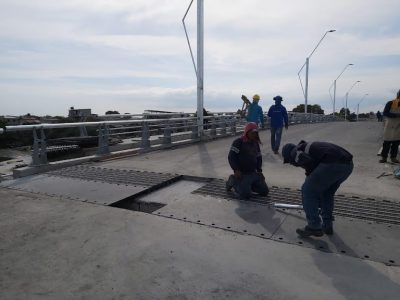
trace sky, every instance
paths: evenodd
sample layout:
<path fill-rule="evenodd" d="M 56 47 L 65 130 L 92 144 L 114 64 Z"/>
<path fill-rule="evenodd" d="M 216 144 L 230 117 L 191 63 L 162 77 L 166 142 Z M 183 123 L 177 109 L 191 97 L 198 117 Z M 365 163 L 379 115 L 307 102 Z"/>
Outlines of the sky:
<path fill-rule="evenodd" d="M 102 115 L 110 109 L 122 113 L 140 113 L 147 109 L 190 112 L 196 111 L 196 78 L 181 20 L 191 0 L 39 0 L 0 0 L 0 115 L 19 115 L 29 113 L 37 115 L 67 115 L 69 107 L 91 108 L 93 113 Z M 333 29 L 337 31 L 328 34 L 310 58 L 309 75 L 309 104 L 320 104 L 327 114 L 332 112 L 332 100 L 328 90 L 347 64 L 352 63 L 337 81 L 336 109 L 343 107 L 346 93 L 356 81 L 360 81 L 351 90 L 348 97 L 348 107 L 353 112 L 361 99 L 360 112 L 382 110 L 386 102 L 393 99 L 400 88 L 400 0 L 300 0 L 204 0 L 205 25 L 204 42 L 204 107 L 211 111 L 235 111 L 242 106 L 241 94 L 251 96 L 256 93 L 261 96 L 260 104 L 266 111 L 273 102 L 273 96 L 282 95 L 283 103 L 289 110 L 305 101 L 297 73 L 326 31 Z M 186 20 L 192 47 L 196 50 L 196 0 L 195 0 Z M 301 76 L 303 81 L 306 73 L 302 72 Z"/>

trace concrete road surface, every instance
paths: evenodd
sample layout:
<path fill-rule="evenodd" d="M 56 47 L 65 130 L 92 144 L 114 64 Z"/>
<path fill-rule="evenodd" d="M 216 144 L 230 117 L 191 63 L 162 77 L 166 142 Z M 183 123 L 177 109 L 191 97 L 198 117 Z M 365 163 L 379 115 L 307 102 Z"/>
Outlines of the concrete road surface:
<path fill-rule="evenodd" d="M 288 142 L 297 143 L 301 140 L 312 141 L 326 141 L 338 144 L 353 153 L 355 166 L 352 176 L 341 186 L 340 191 L 344 193 L 375 197 L 380 197 L 400 201 L 400 181 L 392 176 L 377 177 L 382 174 L 389 174 L 400 165 L 386 164 L 379 164 L 377 153 L 382 144 L 382 123 L 376 122 L 339 122 L 308 125 L 291 126 L 288 130 L 284 130 L 281 147 Z M 100 165 L 112 168 L 135 169 L 219 178 L 227 178 L 231 171 L 227 161 L 227 155 L 234 137 L 206 143 L 201 143 L 172 150 L 153 152 L 147 154 L 105 162 Z M 303 169 L 284 164 L 281 155 L 277 155 L 272 152 L 270 144 L 270 130 L 261 131 L 263 163 L 263 172 L 269 185 L 293 187 L 300 187 L 305 178 Z"/>

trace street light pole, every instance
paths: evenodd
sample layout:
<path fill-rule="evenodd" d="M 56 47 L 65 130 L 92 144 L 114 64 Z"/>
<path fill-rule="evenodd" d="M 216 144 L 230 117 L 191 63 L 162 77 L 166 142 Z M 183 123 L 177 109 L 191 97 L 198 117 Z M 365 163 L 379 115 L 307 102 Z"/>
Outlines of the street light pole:
<path fill-rule="evenodd" d="M 333 116 L 335 115 L 335 111 L 336 95 L 336 86 L 337 86 L 336 82 L 349 66 L 353 66 L 355 64 L 349 63 L 351 64 L 347 64 L 343 70 L 335 80 L 334 79 L 333 86 L 334 89 L 333 94 Z M 332 84 L 329 90 L 329 94 L 332 87 Z"/>
<path fill-rule="evenodd" d="M 346 93 L 345 109 L 345 120 L 347 120 L 347 115 L 348 97 L 349 93 L 357 83 L 362 82 L 358 80 L 359 81 L 354 82 L 354 83 Z"/>
<path fill-rule="evenodd" d="M 306 61 L 301 68 L 298 73 L 298 75 L 303 92 L 305 100 L 305 113 L 307 113 L 308 97 L 308 85 L 309 65 L 309 60 L 318 47 L 321 43 L 322 41 L 328 33 L 334 32 L 337 30 L 327 30 L 320 40 L 309 56 L 306 59 Z M 303 90 L 303 85 L 301 80 L 300 73 L 304 67 L 305 66 L 306 67 L 306 71 L 305 86 Z"/>
<path fill-rule="evenodd" d="M 368 93 L 364 95 L 361 99 L 357 105 L 357 122 L 359 119 L 359 106 L 363 100 L 364 100 L 367 95 L 368 97 Z"/>

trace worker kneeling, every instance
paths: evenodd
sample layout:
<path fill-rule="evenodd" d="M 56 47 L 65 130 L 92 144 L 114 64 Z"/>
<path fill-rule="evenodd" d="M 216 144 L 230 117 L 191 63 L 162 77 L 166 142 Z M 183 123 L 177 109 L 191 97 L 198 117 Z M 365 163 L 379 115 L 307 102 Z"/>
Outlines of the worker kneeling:
<path fill-rule="evenodd" d="M 269 190 L 262 172 L 262 158 L 259 144 L 261 143 L 258 133 L 258 127 L 256 123 L 250 122 L 245 127 L 243 135 L 234 141 L 229 152 L 228 159 L 230 165 L 234 172 L 234 175 L 231 175 L 226 183 L 226 188 L 228 192 L 233 188 L 240 197 L 246 199 L 250 198 L 252 192 L 254 192 L 264 196 L 268 195 Z"/>
<path fill-rule="evenodd" d="M 301 141 L 297 146 L 293 144 L 286 144 L 282 150 L 282 155 L 284 159 L 284 163 L 289 163 L 297 167 L 301 167 L 305 169 L 306 178 L 302 188 L 302 202 L 308 224 L 304 229 L 297 229 L 296 231 L 300 237 L 321 236 L 325 233 L 329 235 L 333 234 L 333 223 L 334 195 L 340 186 L 350 175 L 353 169 L 352 155 L 346 150 L 334 144 L 325 142 L 309 142 Z M 321 209 L 322 223 L 319 213 L 319 208 Z"/>

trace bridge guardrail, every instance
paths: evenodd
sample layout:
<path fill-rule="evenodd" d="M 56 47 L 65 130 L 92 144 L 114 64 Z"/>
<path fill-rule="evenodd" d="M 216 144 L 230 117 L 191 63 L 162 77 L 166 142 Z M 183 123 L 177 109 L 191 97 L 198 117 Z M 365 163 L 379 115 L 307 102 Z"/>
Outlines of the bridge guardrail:
<path fill-rule="evenodd" d="M 243 131 L 246 121 L 235 113 L 227 112 L 218 112 L 205 116 L 203 125 L 204 131 L 204 136 L 198 137 L 198 130 L 197 119 L 194 114 L 181 113 L 173 114 L 150 114 L 136 115 L 129 115 L 132 119 L 127 119 L 128 115 L 107 115 L 108 118 L 115 117 L 126 119 L 89 122 L 65 123 L 6 126 L 4 130 L 0 128 L 0 133 L 8 132 L 27 131 L 32 131 L 33 135 L 32 158 L 32 165 L 36 166 L 48 164 L 47 154 L 48 150 L 45 130 L 61 128 L 80 128 L 80 138 L 84 138 L 87 133 L 86 127 L 97 127 L 97 145 L 96 156 L 104 156 L 115 152 L 115 149 L 137 149 L 140 151 L 148 151 L 153 148 L 168 147 L 181 143 L 187 143 L 210 139 L 214 139 L 231 135 L 235 135 Z M 288 116 L 290 125 L 306 123 L 326 122 L 339 120 L 331 116 L 288 112 Z M 124 146 L 116 147 L 110 145 L 110 138 L 117 138 L 123 141 Z M 269 118 L 264 114 L 265 127 L 269 129 Z"/>

